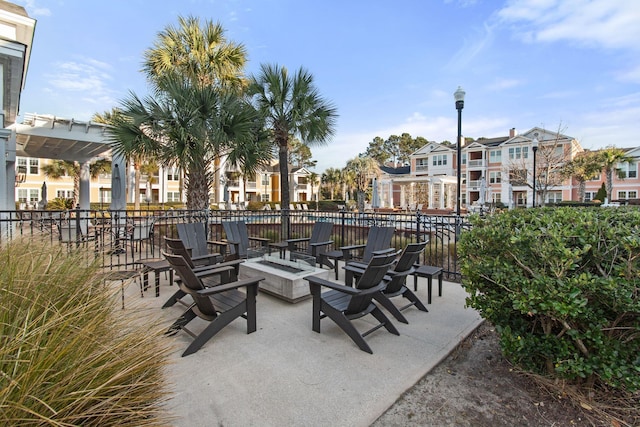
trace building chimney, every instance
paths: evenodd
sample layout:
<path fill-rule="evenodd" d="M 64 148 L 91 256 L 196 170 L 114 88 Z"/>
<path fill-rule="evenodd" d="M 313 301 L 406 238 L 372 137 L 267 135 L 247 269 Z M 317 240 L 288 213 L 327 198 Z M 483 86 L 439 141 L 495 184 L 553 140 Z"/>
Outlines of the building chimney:
<path fill-rule="evenodd" d="M 511 128 L 509 131 L 509 138 L 512 138 L 516 136 L 517 134 L 516 128 Z"/>

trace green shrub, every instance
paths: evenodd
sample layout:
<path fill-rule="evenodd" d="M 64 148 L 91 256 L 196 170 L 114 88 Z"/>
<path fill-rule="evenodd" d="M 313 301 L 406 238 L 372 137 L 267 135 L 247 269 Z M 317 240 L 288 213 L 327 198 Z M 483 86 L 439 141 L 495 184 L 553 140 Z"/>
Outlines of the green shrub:
<path fill-rule="evenodd" d="M 37 242 L 8 244 L 0 248 L 0 261 L 4 267 L 0 270 L 0 412 L 0 425 L 119 426 L 165 425 L 169 423 L 162 408 L 167 396 L 164 390 L 163 367 L 167 355 L 166 341 L 162 340 L 147 311 L 144 318 L 135 314 L 141 311 L 122 310 L 118 307 L 119 291 L 103 284 L 95 266 L 88 264 L 82 252 L 67 253 L 67 248 L 55 249 Z"/>
<path fill-rule="evenodd" d="M 518 210 L 484 218 L 474 217 L 472 231 L 463 233 L 460 244 L 463 284 L 469 295 L 467 304 L 476 309 L 497 327 L 503 351 L 508 358 L 525 369 L 590 385 L 598 382 L 631 391 L 640 390 L 640 211 L 628 209 L 555 208 Z"/>

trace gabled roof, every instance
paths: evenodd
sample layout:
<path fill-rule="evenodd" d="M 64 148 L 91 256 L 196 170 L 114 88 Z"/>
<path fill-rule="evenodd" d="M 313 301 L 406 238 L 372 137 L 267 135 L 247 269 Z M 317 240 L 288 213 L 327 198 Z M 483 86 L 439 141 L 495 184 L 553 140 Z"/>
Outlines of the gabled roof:
<path fill-rule="evenodd" d="M 453 149 L 451 147 L 438 143 L 434 142 L 430 142 L 422 147 L 411 154 L 411 157 L 423 156 L 435 152 L 449 152 Z"/>
<path fill-rule="evenodd" d="M 380 166 L 380 170 L 381 169 L 383 173 L 385 173 L 389 175 L 402 175 L 409 174 L 411 170 L 410 166 L 394 167 L 384 166 Z"/>

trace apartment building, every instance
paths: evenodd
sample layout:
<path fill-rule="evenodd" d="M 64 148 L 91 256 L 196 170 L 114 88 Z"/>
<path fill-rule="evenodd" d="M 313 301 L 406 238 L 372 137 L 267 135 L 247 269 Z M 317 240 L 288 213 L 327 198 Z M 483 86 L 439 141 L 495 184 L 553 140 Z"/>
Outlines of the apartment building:
<path fill-rule="evenodd" d="M 584 150 L 576 138 L 537 127 L 520 134 L 511 128 L 508 135 L 492 138 L 481 138 L 468 142 L 461 150 L 461 207 L 472 211 L 476 207 L 490 203 L 501 204 L 510 207 L 524 207 L 578 199 L 578 183 L 572 178 L 563 178 L 558 172 L 563 165 Z M 410 207 L 421 206 L 425 209 L 437 209 L 454 210 L 456 205 L 457 185 L 457 146 L 430 142 L 412 154 L 410 168 L 383 168 L 383 176 L 379 181 L 382 207 Z M 638 160 L 618 165 L 619 173 L 614 180 L 614 199 L 636 199 L 640 190 L 640 179 L 638 175 Z M 586 200 L 592 200 L 605 178 L 603 173 L 586 183 Z M 640 159 L 640 148 L 627 149 L 627 155 L 634 159 Z M 533 196 L 534 154 L 536 162 L 536 201 Z"/>

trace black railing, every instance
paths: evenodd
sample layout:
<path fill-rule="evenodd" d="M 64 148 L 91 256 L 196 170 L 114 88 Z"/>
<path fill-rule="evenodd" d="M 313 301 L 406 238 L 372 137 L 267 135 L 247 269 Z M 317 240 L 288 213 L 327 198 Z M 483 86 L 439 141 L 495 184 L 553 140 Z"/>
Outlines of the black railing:
<path fill-rule="evenodd" d="M 37 237 L 52 244 L 66 245 L 70 249 L 81 247 L 89 248 L 106 269 L 122 269 L 141 264 L 141 260 L 161 257 L 161 252 L 167 249 L 163 236 L 178 237 L 176 224 L 180 223 L 201 222 L 207 224 L 208 240 L 223 240 L 222 222 L 229 220 L 242 220 L 246 222 L 250 236 L 265 237 L 274 242 L 293 238 L 310 236 L 313 225 L 316 221 L 326 221 L 335 223 L 332 238 L 335 248 L 365 242 L 370 227 L 374 225 L 394 226 L 395 231 L 391 246 L 401 250 L 407 243 L 429 240 L 421 262 L 425 264 L 442 267 L 449 279 L 456 280 L 460 278 L 459 265 L 457 257 L 457 244 L 460 233 L 468 226 L 463 217 L 452 215 L 428 215 L 420 213 L 372 213 L 366 212 L 297 210 L 285 211 L 210 210 L 206 211 L 172 210 L 128 210 L 124 211 L 94 210 L 34 211 L 0 211 L 0 245 L 15 239 Z M 288 221 L 289 227 L 282 227 L 282 218 Z M 283 230 L 289 230 L 289 236 L 283 235 Z"/>

